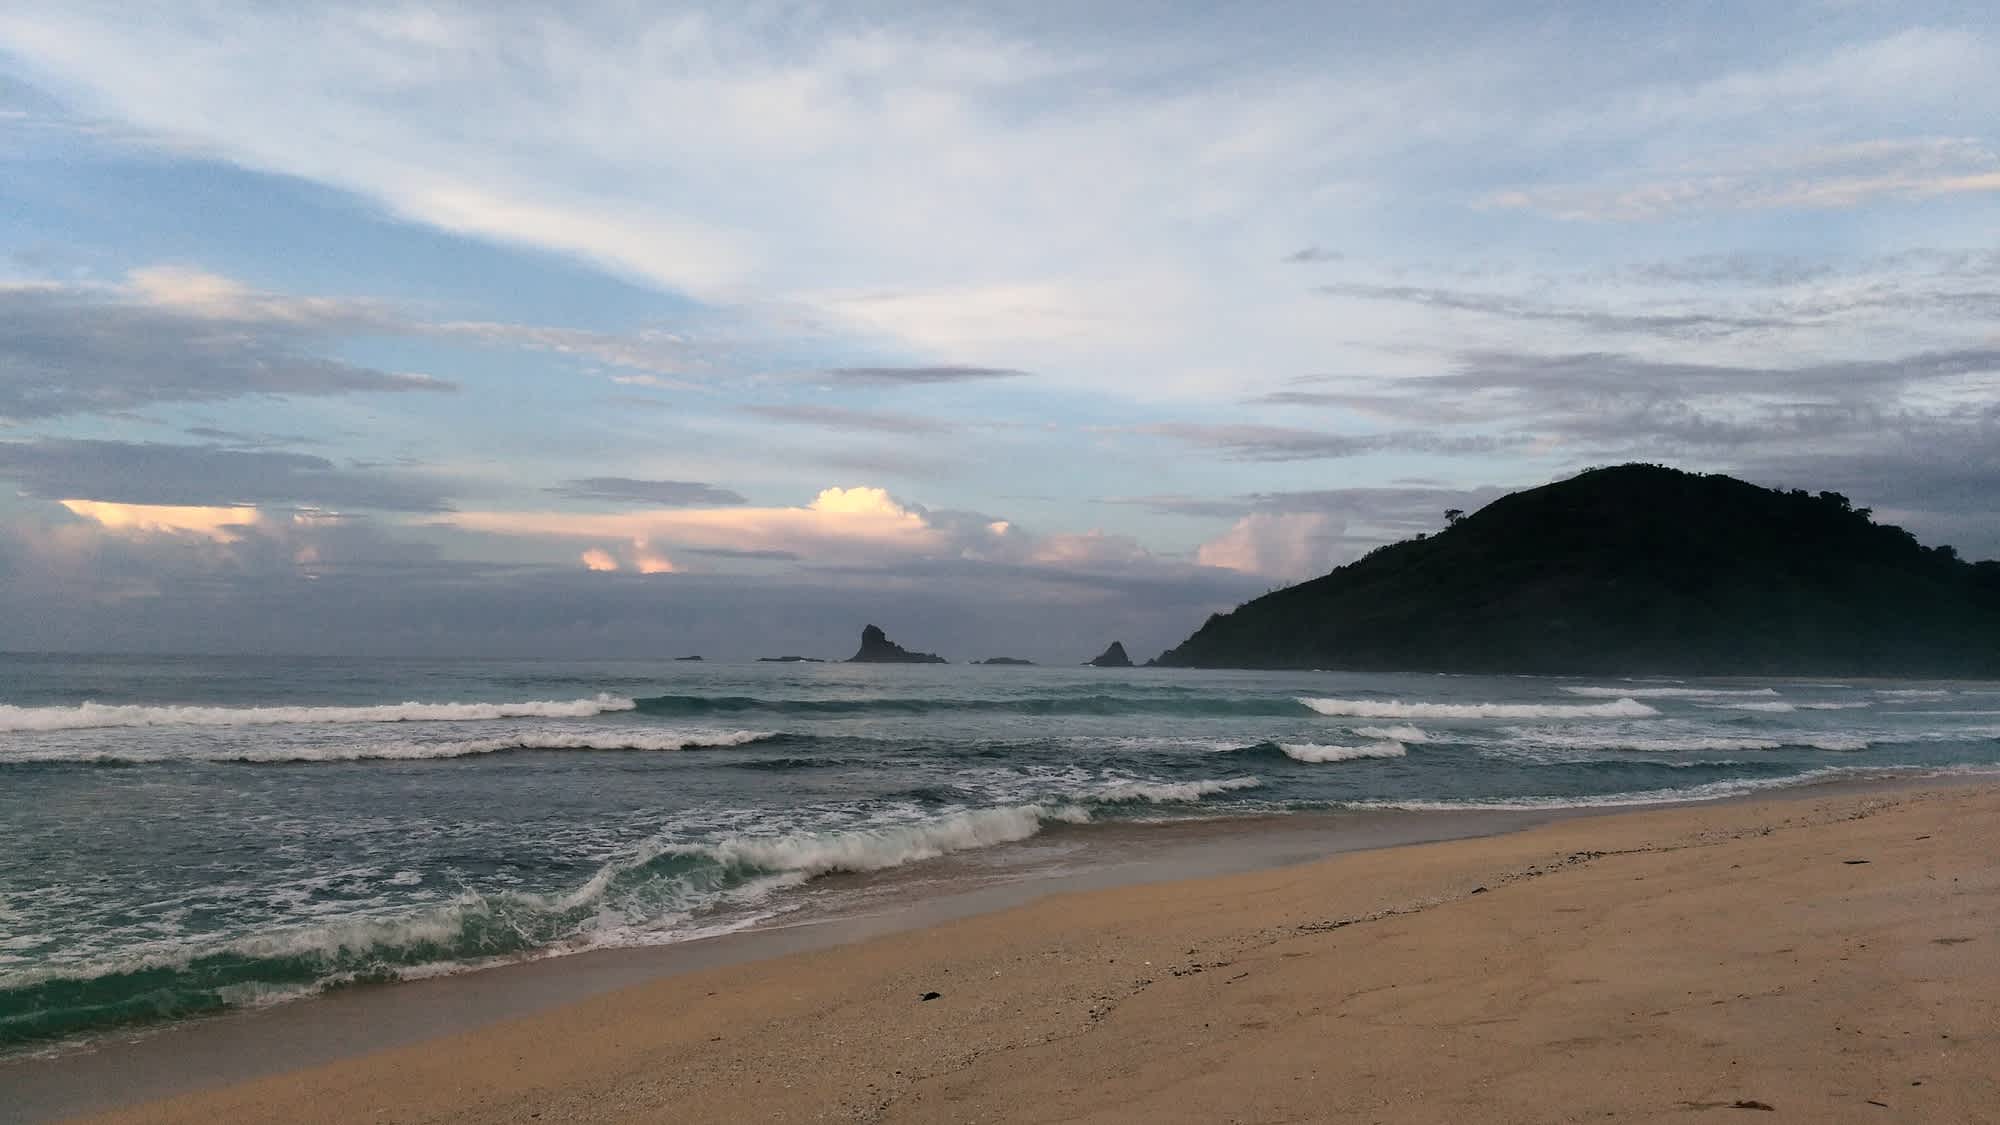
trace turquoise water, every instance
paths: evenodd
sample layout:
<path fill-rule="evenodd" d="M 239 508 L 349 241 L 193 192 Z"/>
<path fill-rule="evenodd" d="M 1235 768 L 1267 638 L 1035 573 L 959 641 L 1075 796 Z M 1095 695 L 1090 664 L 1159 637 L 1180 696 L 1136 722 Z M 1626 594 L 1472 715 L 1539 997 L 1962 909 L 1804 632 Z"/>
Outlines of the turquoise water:
<path fill-rule="evenodd" d="M 0 1046 L 40 1045 L 82 1033 L 307 995 L 327 987 L 590 948 L 676 941 L 763 923 L 798 908 L 802 886 L 827 872 L 879 870 L 1107 822 L 1374 807 L 1429 809 L 1609 805 L 1718 797 L 1842 776 L 2000 768 L 2000 684 L 1768 680 L 1692 681 L 990 667 L 107 658 L 0 656 Z"/>

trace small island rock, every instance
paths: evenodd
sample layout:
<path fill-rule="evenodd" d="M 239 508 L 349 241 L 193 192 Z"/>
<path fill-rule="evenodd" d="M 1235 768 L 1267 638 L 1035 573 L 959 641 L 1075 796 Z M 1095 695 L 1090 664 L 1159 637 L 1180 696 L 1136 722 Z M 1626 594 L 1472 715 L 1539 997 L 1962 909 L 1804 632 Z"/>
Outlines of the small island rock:
<path fill-rule="evenodd" d="M 1133 664 L 1121 642 L 1114 641 L 1103 653 L 1088 662 L 1089 666 L 1104 668 L 1131 668 Z"/>
<path fill-rule="evenodd" d="M 889 640 L 883 630 L 872 624 L 865 626 L 862 634 L 860 647 L 849 663 L 948 663 L 942 657 L 929 653 L 912 652 Z"/>

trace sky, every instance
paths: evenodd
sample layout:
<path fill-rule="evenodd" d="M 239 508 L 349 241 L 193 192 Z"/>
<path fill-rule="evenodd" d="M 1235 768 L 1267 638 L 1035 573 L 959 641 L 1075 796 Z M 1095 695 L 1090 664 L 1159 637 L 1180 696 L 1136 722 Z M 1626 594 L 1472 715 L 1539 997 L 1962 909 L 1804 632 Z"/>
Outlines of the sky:
<path fill-rule="evenodd" d="M 1244 599 L 1316 574 L 1516 489 L 1635 459 L 1848 495 L 1883 519 L 1977 559 L 2000 554 L 2000 18 L 1989 5 L 1851 0 L 1747 4 L 1331 3 L 1128 4 L 106 3 L 0 5 L 0 649 L 466 656 L 848 655 L 864 622 L 953 659 L 1085 660 L 1116 638 L 1143 659 Z"/>

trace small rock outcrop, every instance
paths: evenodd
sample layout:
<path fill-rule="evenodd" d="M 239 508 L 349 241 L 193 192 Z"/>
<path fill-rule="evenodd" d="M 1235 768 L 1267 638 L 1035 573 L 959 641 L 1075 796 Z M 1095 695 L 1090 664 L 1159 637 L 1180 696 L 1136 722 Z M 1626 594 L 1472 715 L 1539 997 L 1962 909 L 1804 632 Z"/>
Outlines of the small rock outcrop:
<path fill-rule="evenodd" d="M 704 659 L 700 654 L 695 654 L 675 658 L 676 662 L 700 662 Z"/>
<path fill-rule="evenodd" d="M 889 640 L 883 630 L 871 623 L 865 627 L 862 634 L 860 647 L 855 655 L 849 659 L 849 663 L 948 663 L 942 657 L 929 653 L 912 652 Z"/>
<path fill-rule="evenodd" d="M 1018 666 L 1032 666 L 1034 662 L 1026 659 L 1007 657 L 994 657 L 981 661 L 976 661 L 972 663 L 983 665 Z"/>
<path fill-rule="evenodd" d="M 759 657 L 757 662 L 776 663 L 819 663 L 826 662 L 821 659 L 795 655 L 787 655 L 775 657 Z"/>
<path fill-rule="evenodd" d="M 1088 662 L 1089 666 L 1104 668 L 1131 668 L 1133 664 L 1121 642 L 1114 641 L 1104 652 Z"/>

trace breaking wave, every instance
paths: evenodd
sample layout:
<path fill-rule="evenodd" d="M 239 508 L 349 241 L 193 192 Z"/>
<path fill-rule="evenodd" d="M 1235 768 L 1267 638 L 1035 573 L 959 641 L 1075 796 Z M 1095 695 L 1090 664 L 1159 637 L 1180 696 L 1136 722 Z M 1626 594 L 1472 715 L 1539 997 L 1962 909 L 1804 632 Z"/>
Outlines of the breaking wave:
<path fill-rule="evenodd" d="M 868 872 L 1034 837 L 1048 823 L 1087 823 L 1091 814 L 1077 805 L 1025 805 L 965 811 L 926 821 L 773 837 L 732 837 L 697 846 L 656 843 L 600 867 L 575 890 L 558 896 L 517 892 L 471 893 L 411 915 L 352 918 L 328 925 L 294 928 L 213 945 L 125 957 L 94 965 L 0 977 L 0 1045 L 26 1043 L 104 1027 L 180 1017 L 313 994 L 328 987 L 426 976 L 508 960 L 611 946 L 666 943 L 701 934 L 697 914 L 707 906 L 756 904 L 777 889 L 836 872 Z"/>
<path fill-rule="evenodd" d="M 635 709 L 635 700 L 600 693 L 592 698 L 563 701 L 406 703 L 368 706 L 269 706 L 247 707 L 108 705 L 88 702 L 72 707 L 25 707 L 0 704 L 0 731 L 27 732 L 112 727 L 201 726 L 233 726 L 287 724 L 337 724 L 472 721 L 518 718 L 579 718 Z"/>
<path fill-rule="evenodd" d="M 1659 715 L 1656 709 L 1629 697 L 1601 704 L 1503 704 L 1495 703 L 1461 704 L 1300 697 L 1299 702 L 1319 714 L 1330 716 L 1393 719 L 1474 720 L 1497 719 L 1582 718 L 1641 718 Z"/>
<path fill-rule="evenodd" d="M 1770 688 L 1750 689 L 1713 689 L 1678 687 L 1584 686 L 1563 686 L 1560 690 L 1571 695 L 1602 698 L 1711 698 L 1734 697 L 1776 697 L 1780 692 Z"/>
<path fill-rule="evenodd" d="M 1381 741 L 1389 741 L 1421 744 L 1430 741 L 1430 736 L 1423 730 L 1412 725 L 1404 724 L 1386 727 L 1357 727 L 1355 733 L 1361 737 Z"/>
<path fill-rule="evenodd" d="M 1089 802 L 1098 804 L 1141 803 L 1159 804 L 1195 802 L 1208 795 L 1260 787 L 1264 783 L 1257 777 L 1239 777 L 1235 778 L 1186 782 L 1148 782 L 1138 781 L 1117 783 L 1087 795 Z"/>
<path fill-rule="evenodd" d="M 1326 763 L 1356 760 L 1399 758 L 1406 756 L 1407 748 L 1399 741 L 1378 741 L 1356 745 L 1329 745 L 1310 743 L 1279 743 L 1279 748 L 1288 758 L 1307 763 Z"/>
<path fill-rule="evenodd" d="M 659 752 L 739 746 L 780 737 L 768 731 L 658 731 L 634 729 L 622 731 L 525 733 L 487 739 L 431 742 L 347 743 L 280 747 L 246 751 L 125 748 L 116 750 L 86 750 L 31 746 L 25 749 L 0 749 L 0 765 L 56 763 L 87 765 L 112 765 L 193 762 L 248 764 L 283 764 L 328 762 L 440 760 L 517 751 L 551 750 Z"/>

